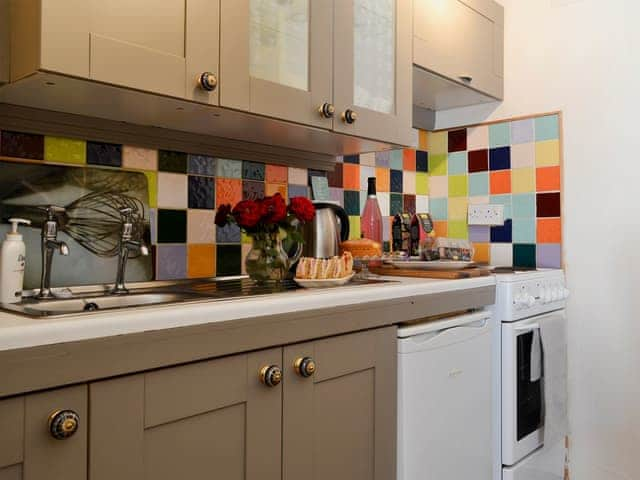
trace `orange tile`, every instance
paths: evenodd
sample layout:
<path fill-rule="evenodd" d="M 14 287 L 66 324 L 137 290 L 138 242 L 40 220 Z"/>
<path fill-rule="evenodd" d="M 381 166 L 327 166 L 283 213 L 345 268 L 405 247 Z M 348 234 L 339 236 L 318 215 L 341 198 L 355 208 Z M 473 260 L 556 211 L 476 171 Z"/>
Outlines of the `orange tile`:
<path fill-rule="evenodd" d="M 266 182 L 275 183 L 286 184 L 288 180 L 288 168 L 285 166 L 271 165 L 267 164 L 265 171 L 265 178 Z"/>
<path fill-rule="evenodd" d="M 416 171 L 416 151 L 412 149 L 403 149 L 403 169 L 406 171 Z"/>
<path fill-rule="evenodd" d="M 376 169 L 376 187 L 377 191 L 382 192 L 390 192 L 390 168 L 378 167 Z"/>
<path fill-rule="evenodd" d="M 423 151 L 428 151 L 428 136 L 427 131 L 423 130 L 419 130 L 419 149 Z"/>
<path fill-rule="evenodd" d="M 287 199 L 287 185 L 284 185 L 272 183 L 267 183 L 265 186 L 265 195 L 267 196 L 271 196 L 275 194 L 276 193 L 280 193 L 283 198 Z"/>
<path fill-rule="evenodd" d="M 446 221 L 435 221 L 433 222 L 434 226 L 434 230 L 437 236 L 440 237 L 446 237 L 448 232 L 448 222 Z"/>
<path fill-rule="evenodd" d="M 561 183 L 560 166 L 555 166 L 551 167 L 536 168 L 536 185 L 537 191 L 559 191 L 561 188 Z"/>
<path fill-rule="evenodd" d="M 223 204 L 230 204 L 232 207 L 242 200 L 242 180 L 238 179 L 224 178 L 216 178 L 216 206 Z"/>
<path fill-rule="evenodd" d="M 489 243 L 473 243 L 474 253 L 473 260 L 478 263 L 482 263 L 489 264 Z"/>
<path fill-rule="evenodd" d="M 188 274 L 189 278 L 198 278 L 215 276 L 215 269 L 216 265 L 215 258 L 215 244 L 192 244 L 188 246 Z"/>
<path fill-rule="evenodd" d="M 511 193 L 511 170 L 501 170 L 499 171 L 494 171 L 490 173 L 490 194 L 506 194 Z"/>
<path fill-rule="evenodd" d="M 562 233 L 561 218 L 539 218 L 537 221 L 537 243 L 562 243 Z"/>
<path fill-rule="evenodd" d="M 343 166 L 343 188 L 346 190 L 360 190 L 360 169 L 359 165 L 355 164 L 351 164 L 345 163 Z"/>

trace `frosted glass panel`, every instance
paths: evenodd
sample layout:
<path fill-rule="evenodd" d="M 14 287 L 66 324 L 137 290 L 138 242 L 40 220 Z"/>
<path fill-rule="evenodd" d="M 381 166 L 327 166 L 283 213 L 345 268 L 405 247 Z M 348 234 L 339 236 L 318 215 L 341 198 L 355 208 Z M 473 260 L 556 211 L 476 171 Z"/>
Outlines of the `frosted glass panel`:
<path fill-rule="evenodd" d="M 358 106 L 385 113 L 394 113 L 395 107 L 395 0 L 354 0 L 354 103 Z"/>
<path fill-rule="evenodd" d="M 250 0 L 250 76 L 308 91 L 309 49 L 309 0 Z"/>

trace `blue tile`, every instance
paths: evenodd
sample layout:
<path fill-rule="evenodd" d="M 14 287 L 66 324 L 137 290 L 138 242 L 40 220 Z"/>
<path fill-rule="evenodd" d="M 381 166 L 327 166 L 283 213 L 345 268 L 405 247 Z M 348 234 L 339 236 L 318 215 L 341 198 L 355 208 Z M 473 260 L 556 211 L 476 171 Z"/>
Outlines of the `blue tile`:
<path fill-rule="evenodd" d="M 490 238 L 492 243 L 512 243 L 512 222 L 509 218 L 509 220 L 505 220 L 504 226 L 494 226 L 490 227 L 491 231 Z"/>
<path fill-rule="evenodd" d="M 384 151 L 380 152 L 376 152 L 375 155 L 375 162 L 377 167 L 382 167 L 389 168 L 390 162 L 391 152 L 389 151 Z"/>
<path fill-rule="evenodd" d="M 510 147 L 502 147 L 498 148 L 494 148 L 490 149 L 489 156 L 489 162 L 490 170 L 503 170 L 511 168 L 510 157 Z"/>
<path fill-rule="evenodd" d="M 240 243 L 241 239 L 241 235 L 240 228 L 235 224 L 229 224 L 224 227 L 216 227 L 216 243 Z"/>
<path fill-rule="evenodd" d="M 244 180 L 242 184 L 243 188 L 243 194 L 242 196 L 243 200 L 255 200 L 264 198 L 265 194 L 265 186 L 264 182 Z"/>
<path fill-rule="evenodd" d="M 559 138 L 559 120 L 558 115 L 550 115 L 548 116 L 539 117 L 535 119 L 535 135 L 536 141 L 554 140 Z"/>
<path fill-rule="evenodd" d="M 510 125 L 508 121 L 503 123 L 494 124 L 489 126 L 489 146 L 492 148 L 510 145 Z"/>
<path fill-rule="evenodd" d="M 469 196 L 481 196 L 488 195 L 489 191 L 489 176 L 488 172 L 482 172 L 478 173 L 473 173 L 468 176 L 468 182 Z"/>
<path fill-rule="evenodd" d="M 309 191 L 308 187 L 303 185 L 299 185 L 289 184 L 288 187 L 288 194 L 289 198 L 298 197 L 309 197 Z"/>
<path fill-rule="evenodd" d="M 448 171 L 449 175 L 456 174 L 463 174 L 467 173 L 467 151 L 460 151 L 462 152 L 448 153 Z"/>
<path fill-rule="evenodd" d="M 157 247 L 156 253 L 157 257 L 157 264 L 156 277 L 158 280 L 183 279 L 187 277 L 187 249 L 186 245 L 162 245 Z"/>
<path fill-rule="evenodd" d="M 122 146 L 120 145 L 96 142 L 87 142 L 86 147 L 86 154 L 87 164 L 107 166 L 118 167 L 122 167 Z"/>
<path fill-rule="evenodd" d="M 511 144 L 516 144 L 529 143 L 534 141 L 534 123 L 533 119 L 525 119 L 511 122 Z"/>
<path fill-rule="evenodd" d="M 231 178 L 242 178 L 242 161 L 237 160 L 221 159 L 217 159 L 216 166 L 216 174 L 218 177 Z"/>
<path fill-rule="evenodd" d="M 215 209 L 215 187 L 214 178 L 202 176 L 198 176 L 188 175 L 188 207 L 192 209 Z"/>
<path fill-rule="evenodd" d="M 416 171 L 419 172 L 428 172 L 428 152 L 419 150 L 417 150 L 416 153 Z"/>
<path fill-rule="evenodd" d="M 390 191 L 396 193 L 403 193 L 403 170 L 390 170 Z"/>
<path fill-rule="evenodd" d="M 376 177 L 375 167 L 366 166 L 360 165 L 360 189 L 368 189 L 368 178 L 372 177 Z"/>
<path fill-rule="evenodd" d="M 508 219 L 512 218 L 512 199 L 510 194 L 504 194 L 500 195 L 490 195 L 490 204 L 496 204 L 504 206 L 504 219 Z"/>
<path fill-rule="evenodd" d="M 536 222 L 535 218 L 530 218 L 526 219 L 513 219 L 512 230 L 512 237 L 514 243 L 536 243 Z"/>
<path fill-rule="evenodd" d="M 209 176 L 215 176 L 215 171 L 216 165 L 215 158 L 207 156 L 199 155 L 189 155 L 188 160 L 188 173 L 193 174 Z"/>
<path fill-rule="evenodd" d="M 343 157 L 343 161 L 344 163 L 359 164 L 360 162 L 359 155 L 355 154 L 357 155 L 347 155 Z"/>
<path fill-rule="evenodd" d="M 429 198 L 429 207 L 431 215 L 434 220 L 447 220 L 448 216 L 448 198 Z"/>
<path fill-rule="evenodd" d="M 403 159 L 403 150 L 394 150 L 390 152 L 390 157 L 389 168 L 397 170 L 401 170 L 404 168 Z"/>
<path fill-rule="evenodd" d="M 265 165 L 257 162 L 243 161 L 242 164 L 242 178 L 250 180 L 263 181 L 265 180 Z"/>
<path fill-rule="evenodd" d="M 490 241 L 490 227 L 485 225 L 469 225 L 469 239 L 471 242 L 486 243 Z"/>
<path fill-rule="evenodd" d="M 512 194 L 512 208 L 513 218 L 518 218 L 523 219 L 536 217 L 536 197 L 535 193 L 524 193 L 520 194 Z"/>

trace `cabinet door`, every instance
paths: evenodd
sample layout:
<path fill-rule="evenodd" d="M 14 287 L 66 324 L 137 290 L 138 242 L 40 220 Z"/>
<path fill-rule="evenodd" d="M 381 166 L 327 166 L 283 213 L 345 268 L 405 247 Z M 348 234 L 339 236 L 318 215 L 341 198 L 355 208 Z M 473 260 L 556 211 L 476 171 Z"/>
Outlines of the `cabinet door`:
<path fill-rule="evenodd" d="M 503 97 L 503 8 L 492 0 L 423 0 L 414 3 L 414 62 L 421 67 L 469 86 L 497 98 Z"/>
<path fill-rule="evenodd" d="M 334 96 L 336 108 L 335 130 L 353 135 L 401 144 L 408 144 L 411 140 L 411 119 L 412 101 L 411 78 L 411 0 L 340 0 L 335 3 L 334 20 L 334 42 L 335 46 L 334 75 Z M 355 112 L 357 118 L 349 118 L 349 112 Z"/>
<path fill-rule="evenodd" d="M 217 104 L 217 89 L 210 91 L 200 88 L 196 80 L 203 72 L 210 72 L 218 76 L 219 40 L 219 2 L 215 0 L 164 0 L 160 2 L 149 0 L 42 0 L 43 17 L 42 68 L 151 92 L 213 104 Z"/>
<path fill-rule="evenodd" d="M 325 103 L 332 103 L 332 0 L 221 0 L 221 26 L 220 61 L 223 86 L 221 90 L 221 105 L 237 109 L 304 124 L 327 128 L 331 128 L 332 120 L 321 115 L 318 108 Z"/>
<path fill-rule="evenodd" d="M 91 418 L 89 467 L 91 480 L 161 480 L 218 478 L 228 480 L 281 480 L 281 386 L 268 387 L 259 382 L 259 372 L 264 365 L 281 365 L 282 349 L 273 349 L 254 353 L 239 355 L 90 384 Z"/>
<path fill-rule="evenodd" d="M 396 339 L 395 328 L 387 328 L 284 347 L 283 412 L 283 480 L 307 479 L 312 480 L 394 480 L 396 473 Z M 295 371 L 294 363 L 305 356 L 315 360 L 316 372 L 305 378 Z"/>
<path fill-rule="evenodd" d="M 0 401 L 0 426 L 4 434 L 0 440 L 0 480 L 85 480 L 87 476 L 87 426 L 88 420 L 87 387 L 83 385 L 32 394 Z M 55 438 L 50 430 L 49 418 L 61 418 L 54 414 L 64 411 L 73 412 L 78 420 L 71 428 L 77 427 L 72 434 L 62 439 Z"/>

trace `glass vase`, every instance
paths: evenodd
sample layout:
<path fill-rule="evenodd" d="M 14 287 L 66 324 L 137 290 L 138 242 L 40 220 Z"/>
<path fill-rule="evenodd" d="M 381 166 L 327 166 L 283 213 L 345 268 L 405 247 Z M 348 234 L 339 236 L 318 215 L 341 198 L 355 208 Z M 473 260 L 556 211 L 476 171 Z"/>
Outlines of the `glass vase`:
<path fill-rule="evenodd" d="M 262 232 L 251 234 L 252 242 L 252 247 L 247 256 L 245 262 L 246 272 L 250 278 L 258 283 L 277 282 L 281 282 L 290 276 L 289 271 L 292 265 L 299 259 L 302 249 L 302 244 L 298 245 L 293 256 L 289 256 L 283 247 L 280 232 Z"/>

